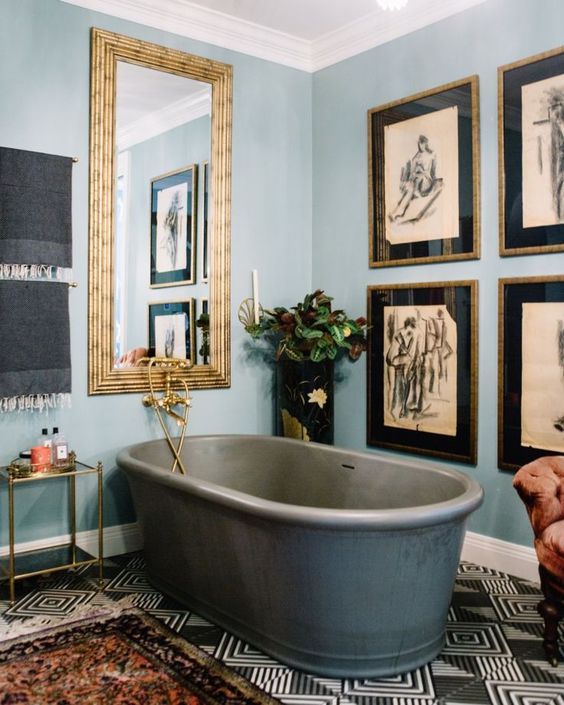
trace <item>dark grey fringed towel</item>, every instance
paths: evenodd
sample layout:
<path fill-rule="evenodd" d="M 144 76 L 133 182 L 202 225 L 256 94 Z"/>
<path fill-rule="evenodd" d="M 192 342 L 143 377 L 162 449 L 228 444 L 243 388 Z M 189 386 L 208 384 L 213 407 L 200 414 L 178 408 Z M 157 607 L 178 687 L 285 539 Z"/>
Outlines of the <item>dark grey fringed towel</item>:
<path fill-rule="evenodd" d="M 60 406 L 70 403 L 71 381 L 70 332 L 68 302 L 68 284 L 54 281 L 0 280 L 0 411 L 11 411 L 21 409 L 40 409 L 53 406 Z"/>
<path fill-rule="evenodd" d="M 71 223 L 72 173 L 72 158 L 0 147 L 0 262 L 7 264 L 48 265 L 67 268 L 72 267 L 72 230 Z"/>

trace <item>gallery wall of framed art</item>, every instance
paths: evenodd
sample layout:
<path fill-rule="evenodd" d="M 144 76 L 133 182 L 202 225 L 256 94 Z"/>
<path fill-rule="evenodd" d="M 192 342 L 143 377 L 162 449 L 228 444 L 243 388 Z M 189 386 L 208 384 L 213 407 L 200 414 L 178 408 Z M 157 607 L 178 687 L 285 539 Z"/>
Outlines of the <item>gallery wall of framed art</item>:
<path fill-rule="evenodd" d="M 477 463 L 479 279 L 490 292 L 497 286 L 498 377 L 497 382 L 497 468 L 512 471 L 540 456 L 564 451 L 564 275 L 500 277 L 491 259 L 489 267 L 465 262 L 465 275 L 475 267 L 476 278 L 457 281 L 422 283 L 397 270 L 390 283 L 368 285 L 369 339 L 367 361 L 367 445 L 451 459 L 463 463 Z M 454 278 L 458 261 L 481 259 L 481 239 L 478 76 L 472 76 L 368 109 L 368 136 L 369 268 L 429 265 L 430 279 L 436 265 L 449 262 L 449 272 Z M 498 113 L 484 118 L 490 122 L 497 117 L 498 155 L 499 257 L 564 253 L 564 47 L 560 47 L 497 67 Z M 533 258 L 530 268 L 519 262 L 515 272 L 538 271 Z M 494 162 L 497 156 L 489 152 L 485 157 Z M 492 311 L 491 300 L 484 307 Z"/>

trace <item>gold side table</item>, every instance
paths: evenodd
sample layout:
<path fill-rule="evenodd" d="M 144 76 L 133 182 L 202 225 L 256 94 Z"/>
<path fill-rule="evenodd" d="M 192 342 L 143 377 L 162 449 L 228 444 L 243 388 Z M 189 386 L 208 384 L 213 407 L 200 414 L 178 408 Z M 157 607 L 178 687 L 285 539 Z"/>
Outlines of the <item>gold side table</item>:
<path fill-rule="evenodd" d="M 7 579 L 9 583 L 9 595 L 10 605 L 15 604 L 15 581 L 22 579 L 58 571 L 62 571 L 86 565 L 98 564 L 98 585 L 103 590 L 103 467 L 101 461 L 94 467 L 76 461 L 74 453 L 70 453 L 68 465 L 61 468 L 53 467 L 45 471 L 32 472 L 33 466 L 20 464 L 16 460 L 9 466 L 0 468 L 0 480 L 7 484 L 8 496 L 9 551 L 7 558 L 0 558 L 0 580 Z M 20 485 L 45 481 L 67 481 L 69 490 L 69 502 L 68 506 L 70 533 L 70 540 L 63 544 L 30 551 L 15 551 L 15 511 L 16 489 Z M 98 557 L 94 556 L 76 544 L 76 482 L 77 478 L 97 473 L 98 527 Z"/>

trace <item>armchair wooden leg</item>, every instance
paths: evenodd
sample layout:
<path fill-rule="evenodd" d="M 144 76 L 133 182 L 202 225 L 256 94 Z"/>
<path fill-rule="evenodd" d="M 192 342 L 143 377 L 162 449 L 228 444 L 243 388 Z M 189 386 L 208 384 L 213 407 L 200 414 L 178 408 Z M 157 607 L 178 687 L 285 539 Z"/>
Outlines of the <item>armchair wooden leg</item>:
<path fill-rule="evenodd" d="M 539 570 L 541 586 L 545 599 L 539 603 L 537 608 L 544 621 L 544 638 L 543 645 L 546 656 L 551 665 L 556 666 L 559 660 L 558 633 L 558 625 L 560 620 L 564 615 L 563 595 L 553 576 L 540 565 Z"/>

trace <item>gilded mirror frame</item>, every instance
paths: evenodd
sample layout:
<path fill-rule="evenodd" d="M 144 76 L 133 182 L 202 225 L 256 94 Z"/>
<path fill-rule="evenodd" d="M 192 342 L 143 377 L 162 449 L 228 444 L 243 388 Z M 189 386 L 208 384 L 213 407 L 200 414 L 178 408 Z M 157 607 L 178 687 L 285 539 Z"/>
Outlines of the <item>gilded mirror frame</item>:
<path fill-rule="evenodd" d="M 229 387 L 230 383 L 230 253 L 232 70 L 230 65 L 92 27 L 91 34 L 90 136 L 88 332 L 88 391 L 89 395 L 149 391 L 147 369 L 142 367 L 119 369 L 114 367 L 113 345 L 114 335 L 114 195 L 116 170 L 115 143 L 116 77 L 118 60 L 208 83 L 212 90 L 211 148 L 211 192 L 213 199 L 213 218 L 210 241 L 210 307 L 214 314 L 210 318 L 210 364 L 196 366 L 180 373 L 191 389 Z"/>

